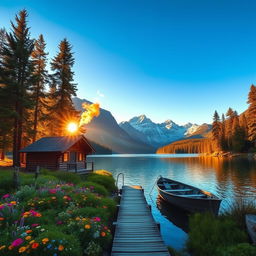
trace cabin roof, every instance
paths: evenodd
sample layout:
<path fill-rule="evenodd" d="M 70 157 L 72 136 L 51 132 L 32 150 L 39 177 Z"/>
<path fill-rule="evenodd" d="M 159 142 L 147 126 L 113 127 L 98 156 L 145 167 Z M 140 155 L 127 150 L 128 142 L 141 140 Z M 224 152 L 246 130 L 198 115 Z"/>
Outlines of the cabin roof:
<path fill-rule="evenodd" d="M 21 150 L 20 151 L 21 153 L 38 152 L 62 152 L 62 153 L 66 151 L 76 143 L 81 140 L 85 142 L 92 151 L 93 152 L 95 152 L 94 148 L 92 147 L 86 138 L 82 135 L 78 135 L 74 136 L 68 136 L 48 137 L 44 137 L 29 145 Z"/>

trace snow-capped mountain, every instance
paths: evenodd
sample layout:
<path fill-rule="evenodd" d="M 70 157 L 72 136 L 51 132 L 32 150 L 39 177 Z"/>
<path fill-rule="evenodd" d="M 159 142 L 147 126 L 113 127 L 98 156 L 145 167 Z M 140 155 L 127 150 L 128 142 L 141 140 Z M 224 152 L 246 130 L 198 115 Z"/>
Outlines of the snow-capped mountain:
<path fill-rule="evenodd" d="M 156 147 L 162 146 L 174 141 L 186 138 L 192 136 L 199 129 L 200 125 L 188 123 L 182 126 L 177 124 L 171 120 L 167 120 L 162 123 L 154 123 L 148 118 L 144 115 L 139 115 L 141 116 L 134 117 L 128 121 L 121 122 L 119 125 L 123 129 L 132 137 L 143 142 Z"/>
<path fill-rule="evenodd" d="M 99 116 L 94 118 L 90 123 L 86 125 L 86 132 L 85 134 L 86 138 L 90 140 L 96 150 L 96 153 L 105 153 L 105 151 L 111 151 L 114 153 L 154 153 L 156 148 L 144 143 L 140 140 L 135 137 L 131 136 L 120 127 L 110 112 L 106 110 L 101 108 Z M 72 99 L 75 106 L 78 111 L 83 111 L 82 104 L 85 102 L 90 104 L 92 103 L 85 99 L 81 99 L 76 97 Z"/>
<path fill-rule="evenodd" d="M 186 136 L 190 136 L 197 131 L 200 126 L 201 125 L 194 124 L 190 124 L 189 122 L 190 126 L 190 127 L 187 128 L 187 130 L 184 135 Z"/>

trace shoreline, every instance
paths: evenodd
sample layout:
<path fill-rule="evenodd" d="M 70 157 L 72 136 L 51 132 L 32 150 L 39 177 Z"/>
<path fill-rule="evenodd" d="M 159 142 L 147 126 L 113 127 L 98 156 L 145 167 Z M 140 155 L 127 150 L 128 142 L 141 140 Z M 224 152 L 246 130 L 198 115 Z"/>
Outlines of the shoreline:
<path fill-rule="evenodd" d="M 207 153 L 203 153 L 199 154 L 199 157 L 209 157 L 226 158 L 242 158 L 255 159 L 256 161 L 256 153 L 239 153 L 225 152 L 221 151 L 219 152 Z"/>

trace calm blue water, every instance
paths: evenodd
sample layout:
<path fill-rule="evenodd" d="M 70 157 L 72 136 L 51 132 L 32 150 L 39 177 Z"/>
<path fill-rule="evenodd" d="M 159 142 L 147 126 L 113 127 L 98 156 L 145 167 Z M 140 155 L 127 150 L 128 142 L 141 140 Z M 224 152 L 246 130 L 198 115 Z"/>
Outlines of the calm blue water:
<path fill-rule="evenodd" d="M 95 169 L 105 169 L 113 173 L 113 175 L 116 179 L 118 173 L 122 172 L 125 176 L 125 185 L 139 185 L 143 186 L 148 203 L 152 205 L 152 210 L 155 220 L 161 224 L 161 233 L 166 244 L 178 249 L 183 247 L 187 237 L 186 230 L 183 226 L 187 220 L 186 214 L 159 201 L 157 191 L 154 185 L 159 175 L 180 181 L 200 188 L 211 192 L 223 199 L 220 210 L 222 211 L 228 207 L 233 201 L 241 199 L 251 200 L 256 198 L 256 159 L 240 159 L 224 160 L 216 158 L 201 158 L 194 154 L 183 154 L 177 155 L 173 154 L 167 155 L 159 155 L 153 154 L 151 155 L 101 155 L 90 157 L 95 163 Z M 153 193 L 150 195 L 151 189 Z M 121 188 L 121 181 L 119 185 Z"/>

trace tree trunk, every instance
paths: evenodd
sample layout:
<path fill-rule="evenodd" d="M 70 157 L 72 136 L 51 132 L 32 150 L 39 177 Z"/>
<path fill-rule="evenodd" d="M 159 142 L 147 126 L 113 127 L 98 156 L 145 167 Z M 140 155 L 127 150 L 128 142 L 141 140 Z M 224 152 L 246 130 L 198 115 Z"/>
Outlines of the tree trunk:
<path fill-rule="evenodd" d="M 34 120 L 33 131 L 33 135 L 32 142 L 35 142 L 36 141 L 37 133 L 38 116 L 38 102 L 37 100 L 36 104 L 34 116 Z"/>

